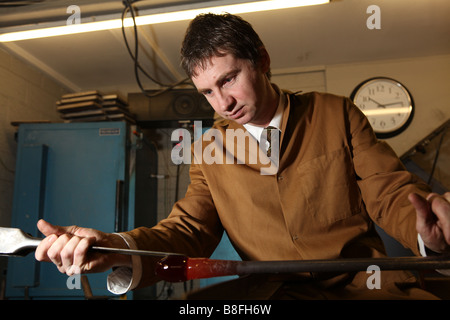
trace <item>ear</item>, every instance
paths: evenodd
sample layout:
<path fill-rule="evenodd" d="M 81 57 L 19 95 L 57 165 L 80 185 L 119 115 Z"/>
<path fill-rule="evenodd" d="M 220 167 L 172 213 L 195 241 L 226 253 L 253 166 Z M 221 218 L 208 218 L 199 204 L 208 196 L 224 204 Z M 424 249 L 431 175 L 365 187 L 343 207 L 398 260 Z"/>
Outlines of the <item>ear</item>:
<path fill-rule="evenodd" d="M 261 69 L 262 73 L 267 73 L 270 69 L 270 57 L 267 51 L 264 47 L 262 47 L 259 49 L 260 53 L 260 57 L 259 66 Z"/>

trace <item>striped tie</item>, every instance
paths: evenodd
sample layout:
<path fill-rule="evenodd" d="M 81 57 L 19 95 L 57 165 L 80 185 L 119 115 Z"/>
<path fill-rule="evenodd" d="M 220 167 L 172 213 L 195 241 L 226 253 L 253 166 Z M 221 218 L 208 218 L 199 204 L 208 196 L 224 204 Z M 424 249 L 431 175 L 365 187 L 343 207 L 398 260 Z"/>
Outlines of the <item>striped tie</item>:
<path fill-rule="evenodd" d="M 266 152 L 268 157 L 271 157 L 272 151 L 272 131 L 275 130 L 279 131 L 279 129 L 275 128 L 277 127 L 269 126 L 264 129 L 266 132 Z M 262 136 L 264 137 L 264 133 Z"/>

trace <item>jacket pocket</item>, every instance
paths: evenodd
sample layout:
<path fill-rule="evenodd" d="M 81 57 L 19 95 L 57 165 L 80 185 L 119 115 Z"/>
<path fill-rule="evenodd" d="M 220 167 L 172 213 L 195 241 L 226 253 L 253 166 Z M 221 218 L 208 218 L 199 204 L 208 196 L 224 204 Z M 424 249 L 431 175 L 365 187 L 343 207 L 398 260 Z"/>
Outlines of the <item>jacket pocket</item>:
<path fill-rule="evenodd" d="M 362 202 L 360 192 L 357 183 L 351 155 L 348 146 L 344 148 L 319 156 L 300 164 L 297 168 L 299 176 L 299 180 L 307 207 L 305 211 L 309 214 L 313 222 L 318 222 L 322 224 L 330 224 L 340 220 L 348 218 L 360 212 Z"/>

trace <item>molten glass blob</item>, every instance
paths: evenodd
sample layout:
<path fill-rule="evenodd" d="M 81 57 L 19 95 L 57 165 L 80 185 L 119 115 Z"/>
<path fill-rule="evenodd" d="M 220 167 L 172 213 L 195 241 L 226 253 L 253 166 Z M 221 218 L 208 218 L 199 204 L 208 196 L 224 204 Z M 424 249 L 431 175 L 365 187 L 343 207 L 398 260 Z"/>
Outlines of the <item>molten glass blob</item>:
<path fill-rule="evenodd" d="M 237 265 L 240 261 L 218 260 L 203 258 L 191 258 L 181 255 L 171 255 L 164 258 L 157 263 L 155 273 L 163 280 L 170 282 L 181 282 L 196 279 L 217 277 L 237 274 Z"/>

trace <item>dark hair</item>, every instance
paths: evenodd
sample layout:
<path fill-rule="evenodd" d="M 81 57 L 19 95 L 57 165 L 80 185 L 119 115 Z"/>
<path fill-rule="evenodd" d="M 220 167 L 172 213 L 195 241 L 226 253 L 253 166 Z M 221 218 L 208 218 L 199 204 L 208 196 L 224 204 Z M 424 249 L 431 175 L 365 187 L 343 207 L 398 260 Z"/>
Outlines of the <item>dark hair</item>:
<path fill-rule="evenodd" d="M 214 56 L 223 56 L 227 54 L 232 54 L 235 58 L 246 59 L 250 60 L 255 67 L 260 59 L 260 49 L 264 47 L 262 41 L 249 23 L 238 16 L 230 14 L 213 14 L 209 13 L 199 15 L 191 22 L 186 32 L 181 51 L 181 63 L 184 70 L 189 77 L 195 76 L 194 69 L 198 67 L 205 68 L 208 59 Z"/>

